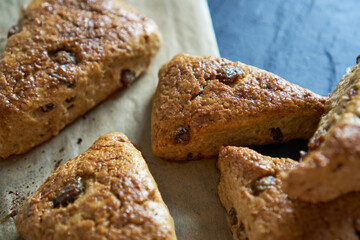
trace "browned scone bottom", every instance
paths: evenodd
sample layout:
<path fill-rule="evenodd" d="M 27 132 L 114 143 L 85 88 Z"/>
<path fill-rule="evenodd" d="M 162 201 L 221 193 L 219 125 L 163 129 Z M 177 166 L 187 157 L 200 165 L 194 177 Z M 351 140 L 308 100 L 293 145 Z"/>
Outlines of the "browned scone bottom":
<path fill-rule="evenodd" d="M 124 134 L 118 133 L 112 133 L 100 137 L 88 150 L 72 160 L 59 167 L 39 188 L 33 196 L 29 198 L 21 209 L 15 220 L 15 224 L 19 234 L 27 240 L 56 239 L 62 240 L 67 239 L 137 239 L 176 239 L 173 221 L 166 206 L 163 201 L 156 184 L 141 154 L 130 142 Z"/>
<path fill-rule="evenodd" d="M 284 187 L 289 196 L 312 202 L 328 201 L 348 192 L 356 191 L 360 191 L 360 105 L 360 65 L 358 64 L 346 75 L 342 79 L 332 94 L 326 102 L 325 106 L 327 114 L 322 117 L 317 130 L 309 143 L 309 151 L 300 164 L 294 169 L 290 171 L 287 175 Z"/>
<path fill-rule="evenodd" d="M 0 62 L 0 158 L 5 158 L 10 155 L 22 153 L 56 135 L 61 129 L 118 89 L 129 86 L 140 74 L 146 70 L 159 47 L 160 41 L 157 27 L 153 21 L 145 17 L 121 1 L 113 0 L 34 0 L 22 11 L 18 24 L 9 30 L 7 45 Z"/>
<path fill-rule="evenodd" d="M 159 83 L 153 99 L 152 118 L 152 147 L 154 154 L 162 158 L 174 160 L 186 160 L 213 157 L 217 155 L 221 146 L 231 145 L 246 146 L 285 142 L 294 139 L 309 139 L 315 131 L 319 120 L 324 111 L 325 98 L 311 92 L 296 85 L 292 84 L 273 74 L 257 68 L 237 62 L 232 62 L 222 58 L 205 56 L 200 57 L 183 54 L 178 54 L 171 60 L 163 65 L 159 72 Z"/>
<path fill-rule="evenodd" d="M 238 147 L 224 147 L 220 152 L 217 165 L 220 171 L 220 181 L 218 187 L 218 192 L 221 202 L 228 213 L 228 224 L 233 234 L 233 240 L 302 240 L 306 239 L 319 240 L 358 240 L 360 235 L 360 193 L 349 193 L 329 202 L 316 204 L 290 199 L 282 189 L 283 180 L 280 176 L 282 172 L 296 167 L 297 162 L 287 158 L 274 158 L 262 155 L 248 148 Z"/>

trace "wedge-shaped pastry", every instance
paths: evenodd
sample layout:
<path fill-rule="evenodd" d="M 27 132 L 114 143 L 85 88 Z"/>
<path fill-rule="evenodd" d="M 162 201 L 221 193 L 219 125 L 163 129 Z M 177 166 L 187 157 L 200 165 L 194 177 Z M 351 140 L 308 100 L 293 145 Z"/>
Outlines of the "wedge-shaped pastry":
<path fill-rule="evenodd" d="M 326 102 L 325 106 L 327 113 L 322 118 L 320 122 L 319 127 L 309 142 L 309 149 L 308 153 L 298 167 L 290 171 L 287 176 L 285 188 L 289 196 L 312 202 L 327 201 L 335 198 L 343 194 L 353 191 L 360 191 L 360 95 L 359 91 L 360 87 L 360 65 L 358 64 L 342 79 L 330 97 Z"/>
<path fill-rule="evenodd" d="M 324 98 L 298 86 L 290 83 L 273 74 L 239 62 L 231 62 L 223 58 L 211 57 L 196 57 L 183 54 L 179 54 L 170 61 L 162 66 L 159 73 L 159 84 L 153 99 L 152 122 L 152 146 L 154 154 L 162 158 L 176 160 L 194 159 L 212 157 L 217 155 L 220 147 L 224 145 L 239 145 L 243 146 L 256 145 L 284 142 L 293 139 L 308 139 L 314 133 L 323 110 Z"/>
<path fill-rule="evenodd" d="M 248 148 L 236 147 L 226 147 L 221 150 L 217 164 L 221 174 L 218 191 L 221 202 L 228 212 L 228 224 L 233 234 L 233 240 L 302 240 L 306 239 L 319 240 L 330 240 L 334 239 L 359 240 L 360 228 L 360 193 L 350 193 L 330 202 L 314 204 L 297 200 L 291 200 L 281 188 L 283 181 L 280 172 L 295 168 L 298 163 L 290 159 L 266 157 Z"/>
<path fill-rule="evenodd" d="M 153 21 L 145 17 L 121 1 L 113 0 L 33 0 L 21 14 L 18 24 L 10 29 L 6 48 L 0 63 L 0 158 L 5 158 L 12 154 L 20 154 L 58 134 L 61 129 L 104 99 L 116 90 L 127 86 L 147 68 L 159 47 L 159 36 L 157 27 Z"/>
<path fill-rule="evenodd" d="M 44 239 L 162 239 L 176 239 L 173 221 L 166 206 L 163 201 L 156 184 L 141 154 L 130 142 L 125 135 L 117 132 L 100 137 L 87 151 L 60 167 L 48 177 L 44 184 L 40 186 L 33 196 L 29 198 L 21 209 L 15 220 L 15 224 L 19 234 L 28 240 L 33 239 L 39 240 Z"/>

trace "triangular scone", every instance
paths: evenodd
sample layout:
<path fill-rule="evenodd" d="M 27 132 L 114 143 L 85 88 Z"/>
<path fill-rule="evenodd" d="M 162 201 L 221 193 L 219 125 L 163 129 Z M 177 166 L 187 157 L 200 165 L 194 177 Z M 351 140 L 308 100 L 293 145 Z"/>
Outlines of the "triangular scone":
<path fill-rule="evenodd" d="M 350 193 L 330 202 L 315 204 L 289 199 L 282 189 L 283 181 L 279 173 L 296 167 L 297 162 L 286 158 L 273 158 L 262 155 L 248 148 L 236 147 L 224 147 L 220 152 L 217 165 L 220 171 L 220 181 L 218 187 L 218 191 L 221 202 L 228 212 L 228 224 L 233 234 L 233 240 L 295 240 L 314 239 L 331 240 L 335 239 L 358 240 L 360 232 L 360 193 Z"/>
<path fill-rule="evenodd" d="M 113 0 L 33 0 L 22 13 L 17 26 L 11 28 L 8 35 L 8 40 L 5 51 L 0 61 L 0 158 L 5 158 L 10 155 L 23 153 L 55 135 L 68 124 L 83 114 L 118 89 L 130 85 L 133 80 L 146 70 L 159 47 L 159 36 L 158 29 L 153 21 L 145 17 L 121 1 Z"/>
<path fill-rule="evenodd" d="M 159 85 L 153 98 L 152 119 L 152 147 L 154 154 L 162 158 L 176 160 L 196 159 L 217 156 L 220 146 L 229 145 L 248 146 L 283 142 L 293 139 L 309 139 L 314 132 L 324 108 L 325 98 L 311 92 L 296 85 L 292 84 L 273 74 L 251 66 L 217 57 L 196 57 L 183 54 L 179 54 L 162 66 L 159 73 Z"/>
<path fill-rule="evenodd" d="M 347 74 L 343 78 L 325 104 L 326 112 L 319 123 L 319 127 L 309 142 L 309 150 L 307 155 L 303 159 L 299 166 L 288 173 L 285 188 L 289 196 L 312 202 L 327 201 L 335 198 L 342 194 L 354 191 L 360 191 L 360 91 L 360 64 L 358 64 Z"/>
<path fill-rule="evenodd" d="M 163 201 L 156 184 L 141 154 L 131 143 L 123 133 L 112 133 L 100 137 L 87 151 L 56 169 L 39 188 L 32 197 L 28 199 L 16 217 L 15 224 L 19 234 L 28 240 L 55 239 L 142 239 L 171 240 L 176 239 L 172 217 Z"/>

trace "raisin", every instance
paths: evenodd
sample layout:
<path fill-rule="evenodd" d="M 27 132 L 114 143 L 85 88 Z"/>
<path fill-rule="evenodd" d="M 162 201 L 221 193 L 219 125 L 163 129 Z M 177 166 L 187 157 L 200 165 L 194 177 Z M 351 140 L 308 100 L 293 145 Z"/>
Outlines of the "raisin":
<path fill-rule="evenodd" d="M 68 99 L 67 97 L 65 101 L 68 103 L 74 102 L 73 101 L 77 98 L 75 97 L 69 97 Z"/>
<path fill-rule="evenodd" d="M 19 27 L 17 25 L 13 25 L 9 30 L 7 36 L 7 38 L 9 38 L 14 35 L 18 33 L 19 33 Z"/>
<path fill-rule="evenodd" d="M 246 77 L 245 76 L 245 74 L 243 70 L 242 69 L 235 66 L 229 65 L 227 65 L 222 68 L 218 69 L 217 72 L 216 79 L 217 79 L 221 82 L 228 85 L 234 83 L 237 79 Z"/>
<path fill-rule="evenodd" d="M 184 127 L 182 127 L 178 128 L 175 132 L 175 136 L 174 137 L 175 143 L 180 144 L 187 144 L 190 140 L 190 133 L 188 129 Z"/>
<path fill-rule="evenodd" d="M 235 208 L 233 206 L 228 213 L 228 219 L 230 224 L 232 225 L 236 225 L 238 221 L 237 218 L 237 213 Z"/>
<path fill-rule="evenodd" d="M 76 64 L 76 60 L 72 53 L 64 50 L 61 50 L 57 52 L 52 56 L 53 61 L 58 63 L 62 65 L 69 64 Z"/>
<path fill-rule="evenodd" d="M 272 187 L 276 186 L 275 178 L 272 176 L 267 176 L 259 179 L 252 183 L 251 187 L 253 195 L 256 196 L 260 195 L 263 191 Z"/>
<path fill-rule="evenodd" d="M 62 187 L 56 195 L 55 199 L 52 201 L 55 208 L 61 206 L 65 207 L 69 204 L 74 202 L 84 190 L 84 188 L 80 177 L 78 177 L 76 182 L 71 182 Z"/>
<path fill-rule="evenodd" d="M 150 38 L 149 35 L 144 35 L 143 38 L 146 44 L 147 43 L 148 43 Z"/>
<path fill-rule="evenodd" d="M 52 103 L 50 103 L 46 105 L 41 107 L 41 110 L 44 112 L 48 112 L 52 111 L 55 107 L 56 106 Z"/>
<path fill-rule="evenodd" d="M 270 135 L 276 143 L 277 142 L 281 142 L 283 138 L 283 135 L 280 129 L 281 128 L 270 128 Z"/>
<path fill-rule="evenodd" d="M 242 240 L 246 240 L 248 239 L 245 228 L 244 224 L 241 221 L 239 228 L 237 228 L 237 235 L 238 239 Z"/>
<path fill-rule="evenodd" d="M 120 80 L 126 88 L 127 87 L 135 80 L 135 72 L 126 69 L 121 72 L 121 76 Z"/>

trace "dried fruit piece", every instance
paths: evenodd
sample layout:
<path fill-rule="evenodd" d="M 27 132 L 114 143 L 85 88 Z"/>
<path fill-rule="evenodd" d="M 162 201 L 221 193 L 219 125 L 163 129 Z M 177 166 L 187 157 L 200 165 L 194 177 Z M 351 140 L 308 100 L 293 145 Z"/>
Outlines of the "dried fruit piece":
<path fill-rule="evenodd" d="M 46 105 L 41 107 L 41 110 L 44 112 L 48 112 L 52 111 L 55 107 L 56 106 L 52 103 L 50 103 Z"/>
<path fill-rule="evenodd" d="M 233 83 L 239 78 L 243 78 L 245 75 L 244 71 L 240 68 L 232 65 L 227 65 L 222 68 L 218 69 L 217 72 L 216 79 L 217 79 L 221 82 L 228 85 Z"/>
<path fill-rule="evenodd" d="M 184 127 L 182 127 L 178 128 L 175 132 L 175 134 L 174 139 L 176 143 L 181 144 L 187 144 L 190 140 L 190 133 L 188 129 Z"/>
<path fill-rule="evenodd" d="M 120 79 L 124 86 L 127 87 L 134 81 L 136 77 L 135 72 L 132 71 L 127 69 L 121 72 L 121 79 Z"/>
<path fill-rule="evenodd" d="M 66 101 L 68 103 L 74 102 L 73 101 L 77 98 L 75 96 L 73 97 L 66 98 L 65 102 Z"/>
<path fill-rule="evenodd" d="M 84 190 L 84 187 L 81 181 L 81 178 L 79 177 L 76 182 L 71 182 L 66 185 L 60 189 L 55 198 L 53 201 L 53 204 L 55 208 L 61 206 L 65 207 L 69 204 L 74 202 Z"/>
<path fill-rule="evenodd" d="M 270 135 L 276 143 L 277 142 L 281 142 L 283 138 L 283 135 L 281 130 L 279 129 L 281 128 L 271 128 L 270 131 Z"/>

